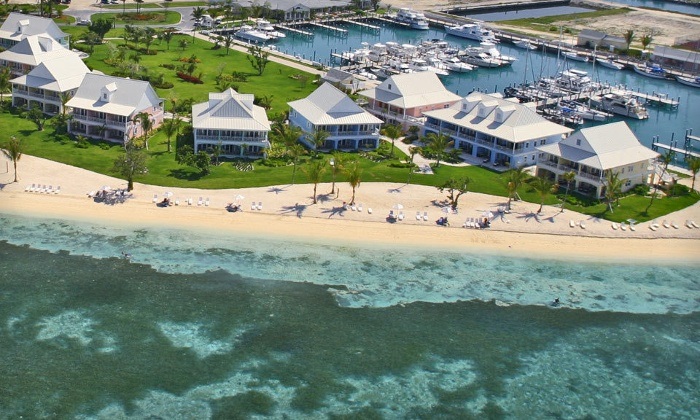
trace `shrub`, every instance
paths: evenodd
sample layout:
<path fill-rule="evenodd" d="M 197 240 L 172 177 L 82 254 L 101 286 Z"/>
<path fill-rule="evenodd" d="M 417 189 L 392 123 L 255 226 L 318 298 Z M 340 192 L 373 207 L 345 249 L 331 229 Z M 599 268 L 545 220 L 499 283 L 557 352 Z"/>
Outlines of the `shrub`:
<path fill-rule="evenodd" d="M 170 70 L 174 70 L 175 69 L 175 65 L 170 63 L 164 63 L 159 65 L 162 67 Z"/>
<path fill-rule="evenodd" d="M 668 189 L 669 196 L 684 196 L 689 194 L 691 189 L 687 186 L 682 184 L 675 183 Z"/>
<path fill-rule="evenodd" d="M 630 191 L 634 194 L 641 196 L 645 196 L 649 194 L 650 187 L 646 184 L 638 184 Z"/>
<path fill-rule="evenodd" d="M 160 89 L 170 89 L 174 87 L 174 84 L 170 82 L 165 82 L 161 83 L 153 83 L 153 86 Z"/>
<path fill-rule="evenodd" d="M 203 84 L 203 81 L 199 78 L 195 76 L 189 75 L 181 71 L 177 72 L 177 76 L 181 79 L 188 82 L 196 84 Z"/>

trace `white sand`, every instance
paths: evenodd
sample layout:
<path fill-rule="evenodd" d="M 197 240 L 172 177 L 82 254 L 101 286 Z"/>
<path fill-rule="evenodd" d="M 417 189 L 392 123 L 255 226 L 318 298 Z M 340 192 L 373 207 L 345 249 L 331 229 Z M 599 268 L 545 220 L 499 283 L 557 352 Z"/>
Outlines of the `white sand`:
<path fill-rule="evenodd" d="M 504 198 L 469 192 L 461 198 L 458 215 L 449 215 L 452 227 L 438 227 L 434 221 L 443 214 L 441 206 L 445 196 L 434 187 L 381 183 L 364 183 L 356 190 L 357 202 L 363 204 L 363 211 L 341 210 L 343 201 L 350 201 L 351 187 L 346 183 L 338 183 L 341 192 L 338 198 L 326 196 L 314 206 L 311 199 L 313 185 L 301 185 L 225 190 L 205 190 L 164 187 L 136 184 L 132 197 L 122 204 L 110 205 L 94 202 L 85 195 L 106 185 L 114 189 L 127 187 L 125 181 L 47 160 L 25 155 L 19 162 L 20 183 L 13 183 L 12 165 L 5 171 L 7 159 L 0 158 L 0 213 L 128 225 L 135 227 L 154 225 L 198 230 L 228 230 L 234 233 L 269 235 L 330 244 L 345 243 L 360 246 L 375 245 L 508 253 L 536 257 L 548 256 L 559 259 L 647 260 L 651 252 L 658 261 L 679 261 L 696 262 L 700 244 L 700 229 L 688 229 L 683 225 L 688 219 L 700 222 L 700 203 L 665 218 L 679 225 L 678 229 L 661 227 L 655 232 L 650 231 L 648 222 L 638 225 L 635 232 L 614 230 L 609 222 L 567 210 L 561 214 L 558 208 L 545 206 L 539 222 L 533 217 L 538 205 L 524 202 L 514 203 L 513 212 L 503 219 L 496 217 L 490 229 L 476 230 L 461 227 L 467 217 L 479 218 L 484 211 L 494 211 L 506 202 Z M 24 192 L 25 187 L 32 184 L 61 185 L 61 194 L 45 194 Z M 158 208 L 152 201 L 154 193 L 161 199 L 165 191 L 174 192 L 173 200 L 180 199 L 180 206 Z M 404 206 L 405 220 L 397 223 L 386 223 L 386 215 L 397 203 Z M 244 196 L 243 212 L 229 213 L 224 207 L 239 194 Z M 416 211 L 429 213 L 429 221 L 416 221 Z M 250 201 L 263 202 L 263 211 L 250 209 Z M 317 192 L 324 194 L 330 191 L 330 184 L 320 184 Z M 210 206 L 197 206 L 198 197 L 209 198 Z M 586 228 L 568 226 L 570 221 L 584 221 Z M 192 207 L 185 204 L 186 198 L 194 198 Z"/>

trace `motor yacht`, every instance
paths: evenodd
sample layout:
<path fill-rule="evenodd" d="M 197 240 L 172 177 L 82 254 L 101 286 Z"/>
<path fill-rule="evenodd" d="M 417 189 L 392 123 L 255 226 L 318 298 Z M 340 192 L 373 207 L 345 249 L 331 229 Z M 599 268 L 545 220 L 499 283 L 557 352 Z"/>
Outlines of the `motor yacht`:
<path fill-rule="evenodd" d="M 462 58 L 463 61 L 471 65 L 488 68 L 493 68 L 502 66 L 503 62 L 497 59 L 495 59 L 485 52 L 482 48 L 478 47 L 470 47 L 465 50 L 465 54 Z"/>
<path fill-rule="evenodd" d="M 700 76 L 690 77 L 680 76 L 676 76 L 677 81 L 682 84 L 689 86 L 696 87 L 700 87 Z"/>
<path fill-rule="evenodd" d="M 513 41 L 514 46 L 524 49 L 535 50 L 537 49 L 537 46 L 533 45 L 528 39 L 521 39 L 519 40 Z"/>
<path fill-rule="evenodd" d="M 588 57 L 585 55 L 578 53 L 574 51 L 565 51 L 561 53 L 563 54 L 561 55 L 565 57 L 565 59 L 575 61 L 584 62 L 588 62 Z"/>
<path fill-rule="evenodd" d="M 474 40 L 481 42 L 498 42 L 494 33 L 490 30 L 482 27 L 480 23 L 477 22 L 473 23 L 451 26 L 446 24 L 445 29 L 446 33 L 451 35 Z"/>
<path fill-rule="evenodd" d="M 510 65 L 518 59 L 511 56 L 501 54 L 497 47 L 496 47 L 495 43 L 491 42 L 482 42 L 480 44 L 484 51 L 493 58 L 501 61 L 504 66 Z"/>
<path fill-rule="evenodd" d="M 276 30 L 272 24 L 268 21 L 264 19 L 258 19 L 257 22 L 256 29 L 264 33 L 272 38 L 284 38 L 287 36 L 281 32 Z"/>
<path fill-rule="evenodd" d="M 248 25 L 243 25 L 233 34 L 239 38 L 257 43 L 263 43 L 271 40 L 272 38 L 263 32 L 252 27 Z"/>
<path fill-rule="evenodd" d="M 429 30 L 429 25 L 427 20 L 422 12 L 415 11 L 408 8 L 400 8 L 398 12 L 394 18 L 397 22 L 407 24 L 410 28 L 420 30 Z"/>
<path fill-rule="evenodd" d="M 472 65 L 462 62 L 459 58 L 455 57 L 450 57 L 443 60 L 444 64 L 449 71 L 456 72 L 466 72 L 471 71 L 475 68 Z"/>
<path fill-rule="evenodd" d="M 649 117 L 647 109 L 643 106 L 633 97 L 629 95 L 625 95 L 614 93 L 609 93 L 599 97 L 591 97 L 591 104 L 598 106 L 605 111 L 637 119 L 646 119 Z"/>
<path fill-rule="evenodd" d="M 595 63 L 603 67 L 609 68 L 611 69 L 620 70 L 624 68 L 624 65 L 619 63 L 608 57 L 604 58 L 602 57 L 598 57 L 596 58 L 595 59 Z"/>
<path fill-rule="evenodd" d="M 660 66 L 656 64 L 652 64 L 651 66 L 645 65 L 634 65 L 633 70 L 637 73 L 643 75 L 647 77 L 659 79 L 666 79 L 666 71 Z"/>

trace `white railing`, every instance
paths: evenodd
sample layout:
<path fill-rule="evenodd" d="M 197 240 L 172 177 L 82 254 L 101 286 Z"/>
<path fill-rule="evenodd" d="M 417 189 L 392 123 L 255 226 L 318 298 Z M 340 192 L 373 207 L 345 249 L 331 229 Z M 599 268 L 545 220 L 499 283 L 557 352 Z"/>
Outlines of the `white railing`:
<path fill-rule="evenodd" d="M 247 143 L 262 143 L 267 142 L 267 139 L 260 137 L 239 137 L 219 136 L 197 135 L 196 137 L 197 141 L 219 141 L 224 142 Z"/>

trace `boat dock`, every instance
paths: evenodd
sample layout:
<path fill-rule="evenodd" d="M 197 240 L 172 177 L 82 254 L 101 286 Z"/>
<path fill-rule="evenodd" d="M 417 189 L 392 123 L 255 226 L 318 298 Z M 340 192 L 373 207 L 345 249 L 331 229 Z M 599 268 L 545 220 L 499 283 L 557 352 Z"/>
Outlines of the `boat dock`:
<path fill-rule="evenodd" d="M 373 30 L 379 32 L 381 28 L 378 26 L 369 24 L 355 20 L 351 19 L 341 19 L 340 22 L 348 23 L 352 24 L 357 25 L 363 28 Z"/>
<path fill-rule="evenodd" d="M 377 15 L 372 15 L 371 17 L 372 19 L 387 23 L 396 25 L 401 26 L 405 28 L 410 28 L 410 25 L 406 23 L 395 21 L 397 20 L 390 19 Z"/>
<path fill-rule="evenodd" d="M 670 151 L 683 156 L 686 158 L 690 156 L 697 158 L 700 158 L 700 153 L 691 149 L 698 149 L 692 142 L 698 142 L 700 145 L 700 137 L 692 135 L 692 129 L 687 129 L 685 135 L 683 147 L 678 147 L 677 141 L 674 140 L 672 135 L 669 145 L 661 143 L 658 136 L 654 136 L 652 139 L 652 143 L 651 150 L 657 151 L 660 149 Z"/>
<path fill-rule="evenodd" d="M 319 22 L 311 21 L 307 24 L 314 26 L 338 33 L 342 36 L 346 37 L 348 36 L 348 32 L 346 29 L 340 28 L 333 26 L 324 24 Z"/>
<path fill-rule="evenodd" d="M 652 92 L 651 94 L 647 93 L 641 93 L 637 91 L 629 90 L 613 90 L 612 93 L 624 94 L 628 94 L 635 97 L 635 98 L 644 100 L 647 103 L 651 104 L 668 106 L 674 109 L 678 107 L 681 99 L 671 99 L 668 94 L 664 94 Z"/>
<path fill-rule="evenodd" d="M 293 26 L 277 24 L 276 23 L 275 27 L 282 30 L 301 35 L 309 37 L 314 37 L 314 33 L 312 32 L 306 31 L 292 27 Z"/>

